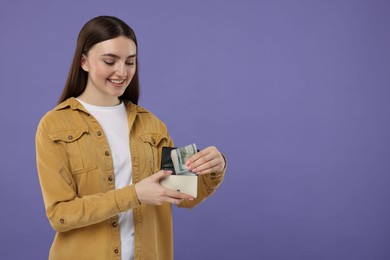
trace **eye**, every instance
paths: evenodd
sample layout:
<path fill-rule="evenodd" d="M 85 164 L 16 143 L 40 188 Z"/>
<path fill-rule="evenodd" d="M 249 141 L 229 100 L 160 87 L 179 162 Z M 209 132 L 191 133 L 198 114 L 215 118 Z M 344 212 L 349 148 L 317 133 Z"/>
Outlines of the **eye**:
<path fill-rule="evenodd" d="M 110 61 L 104 60 L 104 63 L 111 66 L 114 65 L 114 61 Z"/>
<path fill-rule="evenodd" d="M 135 64 L 135 62 L 133 61 L 126 61 L 126 63 L 124 64 L 131 66 Z"/>

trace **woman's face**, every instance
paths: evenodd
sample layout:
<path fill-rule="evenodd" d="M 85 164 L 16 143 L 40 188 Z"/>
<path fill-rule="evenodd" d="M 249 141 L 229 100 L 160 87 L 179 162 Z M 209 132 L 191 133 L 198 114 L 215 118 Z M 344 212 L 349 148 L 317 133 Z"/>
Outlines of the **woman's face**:
<path fill-rule="evenodd" d="M 119 37 L 95 44 L 81 60 L 81 66 L 84 71 L 88 72 L 88 80 L 85 91 L 81 94 L 79 98 L 86 102 L 94 105 L 107 106 L 115 105 L 119 103 L 118 97 L 122 95 L 134 76 L 136 69 L 136 46 L 134 42 L 128 38 L 120 35 Z"/>

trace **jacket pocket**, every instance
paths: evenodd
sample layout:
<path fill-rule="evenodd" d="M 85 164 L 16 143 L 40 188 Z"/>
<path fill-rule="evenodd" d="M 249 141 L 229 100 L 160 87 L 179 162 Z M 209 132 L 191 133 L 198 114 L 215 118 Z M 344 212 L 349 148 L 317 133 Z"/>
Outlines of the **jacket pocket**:
<path fill-rule="evenodd" d="M 65 148 L 68 158 L 65 159 L 70 167 L 70 171 L 74 174 L 78 174 L 86 172 L 93 169 L 97 168 L 97 158 L 96 153 L 94 149 L 93 141 L 89 133 L 88 129 L 78 129 L 74 130 L 63 130 L 49 136 L 53 142 L 54 141 Z"/>
<path fill-rule="evenodd" d="M 160 170 L 161 154 L 162 145 L 163 146 L 167 144 L 168 138 L 167 136 L 159 133 L 146 133 L 148 134 L 144 134 L 140 135 L 140 139 L 142 140 L 143 144 L 143 148 L 145 155 L 147 166 L 151 172 L 150 173 L 152 174 Z"/>

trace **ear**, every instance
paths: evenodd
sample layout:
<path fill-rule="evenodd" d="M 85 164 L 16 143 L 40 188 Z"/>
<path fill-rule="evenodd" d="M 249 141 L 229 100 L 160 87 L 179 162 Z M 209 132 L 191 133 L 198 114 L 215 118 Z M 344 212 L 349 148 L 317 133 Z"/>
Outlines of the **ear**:
<path fill-rule="evenodd" d="M 83 54 L 81 58 L 81 67 L 84 71 L 88 72 L 89 68 L 88 70 L 88 64 L 87 57 Z"/>

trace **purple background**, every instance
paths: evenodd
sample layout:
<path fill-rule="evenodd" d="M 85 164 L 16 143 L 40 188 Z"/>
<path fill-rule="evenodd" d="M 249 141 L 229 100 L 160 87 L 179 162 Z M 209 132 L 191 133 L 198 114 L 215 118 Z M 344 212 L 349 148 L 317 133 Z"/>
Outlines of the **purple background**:
<path fill-rule="evenodd" d="M 0 196 L 1 202 L 0 241 L 1 259 L 46 259 L 53 236 L 53 232 L 46 218 L 35 166 L 35 132 L 39 119 L 56 104 L 63 87 L 73 54 L 77 35 L 83 24 L 92 17 L 103 14 L 115 15 L 129 23 L 135 30 L 139 39 L 139 53 L 142 94 L 140 102 L 166 122 L 177 146 L 195 142 L 201 147 L 216 145 L 228 158 L 229 169 L 224 183 L 214 196 L 194 210 L 174 209 L 176 259 L 297 259 L 301 260 L 324 259 L 390 259 L 390 147 L 390 29 L 390 1 L 314 1 L 211 1 L 26 1 L 13 0 L 0 2 L 0 63 L 1 169 Z"/>

